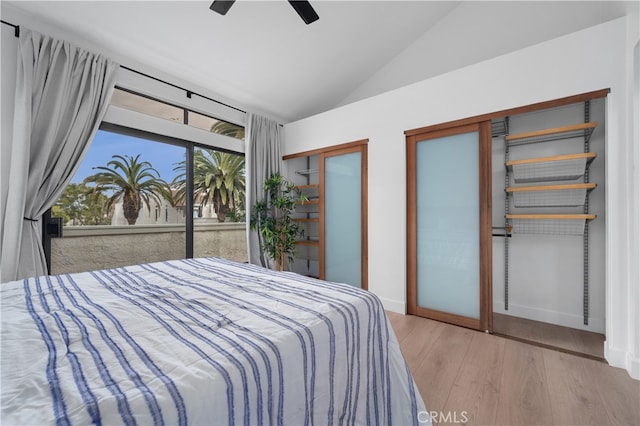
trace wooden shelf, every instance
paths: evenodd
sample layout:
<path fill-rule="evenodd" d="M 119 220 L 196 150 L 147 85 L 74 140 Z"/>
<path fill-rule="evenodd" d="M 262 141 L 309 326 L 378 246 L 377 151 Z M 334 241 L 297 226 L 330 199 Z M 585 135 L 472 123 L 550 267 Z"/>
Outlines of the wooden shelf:
<path fill-rule="evenodd" d="M 319 241 L 309 240 L 300 240 L 296 242 L 296 249 L 295 258 L 298 259 L 315 261 L 319 260 Z"/>
<path fill-rule="evenodd" d="M 592 214 L 507 214 L 506 217 L 508 219 L 523 220 L 521 219 L 540 220 L 592 220 L 596 218 L 596 215 Z"/>
<path fill-rule="evenodd" d="M 573 184 L 551 185 L 530 186 L 514 187 L 510 187 L 505 190 L 512 193 L 517 192 L 540 191 L 560 190 L 581 189 L 594 189 L 597 185 L 594 183 L 582 183 L 578 184 Z"/>
<path fill-rule="evenodd" d="M 303 236 L 306 238 L 309 238 L 313 240 L 319 239 L 319 218 L 294 218 L 293 221 L 299 224 L 303 228 L 304 232 Z"/>
<path fill-rule="evenodd" d="M 596 158 L 597 154 L 593 152 L 582 153 L 542 157 L 507 161 L 505 165 L 507 169 L 513 172 L 513 176 L 515 183 L 526 183 L 550 181 L 577 180 L 581 178 L 592 161 Z"/>
<path fill-rule="evenodd" d="M 575 138 L 580 137 L 585 137 L 590 138 L 594 130 L 598 123 L 594 121 L 588 123 L 584 123 L 540 130 L 516 134 L 505 136 L 505 141 L 511 145 L 518 144 L 536 143 Z"/>
<path fill-rule="evenodd" d="M 596 183 L 579 183 L 577 184 L 549 185 L 532 186 L 510 187 L 506 188 L 507 193 L 512 195 L 515 207 L 573 207 L 584 206 L 589 192 L 596 188 Z"/>
<path fill-rule="evenodd" d="M 295 212 L 298 214 L 308 214 L 319 213 L 320 205 L 319 198 L 311 198 L 306 201 L 302 202 L 296 202 Z"/>
<path fill-rule="evenodd" d="M 562 155 L 544 157 L 532 158 L 517 160 L 512 160 L 505 163 L 506 167 L 518 166 L 516 165 L 532 164 L 552 162 L 569 160 L 584 159 L 592 161 L 596 158 L 597 154 L 592 152 L 587 153 L 582 153 Z"/>
<path fill-rule="evenodd" d="M 295 203 L 298 205 L 304 205 L 309 204 L 313 205 L 315 204 L 319 204 L 319 199 L 310 199 L 306 201 L 300 201 Z"/>
<path fill-rule="evenodd" d="M 306 185 L 301 185 L 295 186 L 295 189 L 299 191 L 299 193 L 305 196 L 309 201 L 320 198 L 319 197 L 319 184 L 310 184 Z"/>

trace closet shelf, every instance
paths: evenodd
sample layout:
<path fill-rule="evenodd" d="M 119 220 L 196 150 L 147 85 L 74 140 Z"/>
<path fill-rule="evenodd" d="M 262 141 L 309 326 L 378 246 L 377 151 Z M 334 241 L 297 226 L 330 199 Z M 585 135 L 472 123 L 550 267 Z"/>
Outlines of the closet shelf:
<path fill-rule="evenodd" d="M 319 242 L 311 240 L 301 240 L 296 242 L 296 250 L 295 257 L 296 259 L 311 260 L 319 260 Z"/>
<path fill-rule="evenodd" d="M 296 241 L 297 246 L 298 245 L 315 246 L 319 246 L 319 241 L 317 240 L 300 240 Z"/>
<path fill-rule="evenodd" d="M 589 214 L 508 214 L 504 217 L 511 223 L 513 234 L 542 234 L 565 235 L 583 235 L 586 221 L 595 219 L 597 215 Z"/>
<path fill-rule="evenodd" d="M 305 176 L 319 173 L 319 169 L 317 168 L 313 168 L 309 169 L 306 169 L 296 170 L 295 173 Z"/>
<path fill-rule="evenodd" d="M 580 183 L 578 184 L 550 185 L 532 186 L 510 187 L 506 188 L 507 193 L 513 195 L 514 207 L 571 207 L 584 206 L 589 192 L 596 188 L 596 183 Z"/>
<path fill-rule="evenodd" d="M 588 123 L 584 123 L 540 130 L 510 135 L 505 136 L 505 141 L 510 145 L 520 145 L 525 144 L 546 142 L 581 137 L 586 137 L 586 141 L 588 141 L 598 123 L 594 121 Z"/>
<path fill-rule="evenodd" d="M 320 208 L 319 198 L 311 198 L 306 201 L 302 202 L 297 202 L 295 208 L 295 212 L 304 214 L 309 213 L 318 213 Z"/>
<path fill-rule="evenodd" d="M 303 236 L 307 238 L 314 239 L 314 240 L 319 238 L 319 218 L 294 218 L 293 220 L 299 224 L 304 230 Z"/>
<path fill-rule="evenodd" d="M 581 178 L 585 173 L 586 169 L 596 157 L 596 153 L 590 152 L 586 153 L 572 154 L 507 161 L 505 164 L 508 170 L 513 172 L 513 176 L 515 183 L 526 183 L 552 181 L 575 180 Z"/>
<path fill-rule="evenodd" d="M 295 189 L 299 191 L 300 193 L 301 194 L 308 198 L 309 200 L 319 198 L 319 184 L 310 184 L 308 185 L 301 185 L 295 186 Z"/>

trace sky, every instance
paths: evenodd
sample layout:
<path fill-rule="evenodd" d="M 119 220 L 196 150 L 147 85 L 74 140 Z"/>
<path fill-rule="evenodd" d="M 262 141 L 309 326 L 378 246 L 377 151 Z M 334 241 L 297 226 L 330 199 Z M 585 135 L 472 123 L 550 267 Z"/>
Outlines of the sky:
<path fill-rule="evenodd" d="M 170 182 L 177 174 L 173 170 L 176 164 L 184 159 L 185 148 L 110 132 L 99 130 L 79 168 L 73 178 L 71 183 L 81 183 L 84 178 L 97 172 L 93 167 L 104 166 L 111 160 L 114 154 L 135 156 L 141 154 L 139 161 L 148 161 L 160 174 L 165 181 Z"/>

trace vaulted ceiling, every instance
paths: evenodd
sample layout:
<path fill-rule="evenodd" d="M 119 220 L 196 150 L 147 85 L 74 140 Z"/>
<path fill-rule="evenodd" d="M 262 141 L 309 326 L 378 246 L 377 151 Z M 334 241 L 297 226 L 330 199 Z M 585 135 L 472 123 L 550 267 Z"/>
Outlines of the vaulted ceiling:
<path fill-rule="evenodd" d="M 236 2 L 225 17 L 209 10 L 209 1 L 2 1 L 3 12 L 6 4 L 32 17 L 32 24 L 44 23 L 63 30 L 90 44 L 118 54 L 117 60 L 126 65 L 128 60 L 193 83 L 245 109 L 261 111 L 284 122 L 292 121 L 438 74 L 612 19 L 624 13 L 624 2 L 495 2 L 425 1 L 310 1 L 321 19 L 306 26 L 286 1 L 240 1 Z"/>

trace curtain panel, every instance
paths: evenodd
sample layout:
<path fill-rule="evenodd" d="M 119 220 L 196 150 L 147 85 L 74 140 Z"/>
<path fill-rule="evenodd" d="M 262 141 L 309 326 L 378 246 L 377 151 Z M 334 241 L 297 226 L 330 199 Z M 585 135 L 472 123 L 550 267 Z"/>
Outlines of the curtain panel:
<path fill-rule="evenodd" d="M 113 91 L 118 64 L 104 57 L 25 28 L 21 31 L 18 49 L 13 139 L 11 143 L 9 182 L 3 182 L 2 201 L 0 221 L 2 225 L 0 251 L 1 281 L 5 282 L 48 273 L 42 243 L 42 216 L 57 200 L 77 169 L 105 114 Z"/>
<path fill-rule="evenodd" d="M 248 146 L 246 152 L 246 181 L 247 185 L 246 192 L 247 238 L 249 262 L 253 264 L 269 267 L 269 259 L 265 257 L 260 248 L 259 234 L 250 230 L 249 218 L 256 202 L 266 199 L 266 193 L 263 188 L 264 181 L 274 173 L 282 173 L 283 165 L 281 150 L 283 139 L 283 129 L 276 121 L 254 114 L 250 113 L 247 121 L 248 125 Z"/>

